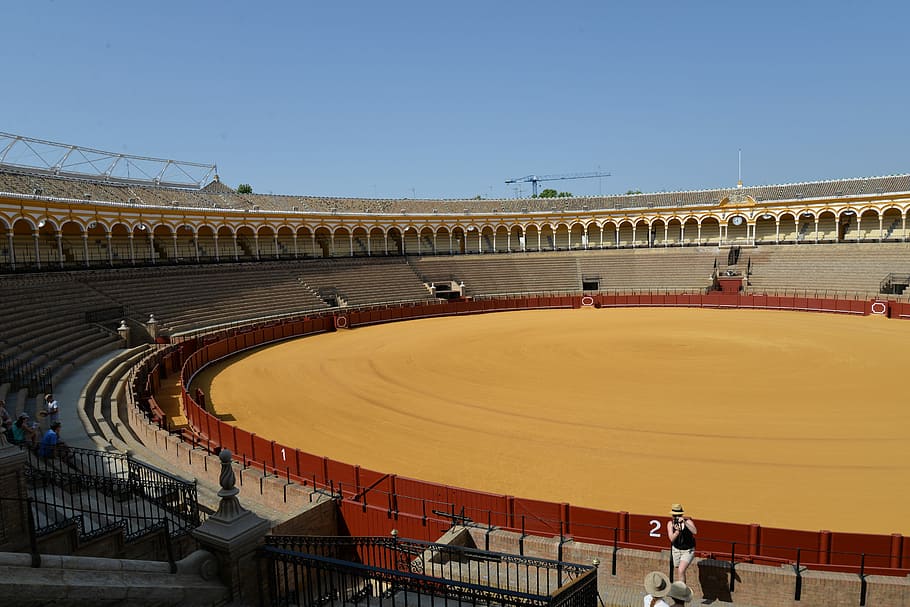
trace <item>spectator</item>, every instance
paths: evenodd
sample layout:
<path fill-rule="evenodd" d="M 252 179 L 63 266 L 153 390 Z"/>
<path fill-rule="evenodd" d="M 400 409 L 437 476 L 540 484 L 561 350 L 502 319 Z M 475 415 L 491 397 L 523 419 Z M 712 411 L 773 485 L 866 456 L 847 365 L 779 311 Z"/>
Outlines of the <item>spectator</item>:
<path fill-rule="evenodd" d="M 30 419 L 27 413 L 22 412 L 18 417 L 12 428 L 12 432 L 13 442 L 19 444 L 24 444 L 31 447 L 35 447 L 37 443 L 37 431 L 34 424 L 30 423 Z"/>
<path fill-rule="evenodd" d="M 48 458 L 59 458 L 64 460 L 69 459 L 69 451 L 68 447 L 60 438 L 60 431 L 61 423 L 58 421 L 52 423 L 50 428 L 44 435 L 38 449 L 38 456 Z"/>
<path fill-rule="evenodd" d="M 673 607 L 680 605 L 684 605 L 692 600 L 693 596 L 692 590 L 683 582 L 679 581 L 675 581 L 670 586 L 667 598 L 673 599 Z"/>
<path fill-rule="evenodd" d="M 667 524 L 668 536 L 671 542 L 671 549 L 673 564 L 677 569 L 676 579 L 685 583 L 685 571 L 694 559 L 697 529 L 692 519 L 685 516 L 684 510 L 681 504 L 672 504 L 671 511 L 672 518 Z"/>
<path fill-rule="evenodd" d="M 46 409 L 46 413 L 48 418 L 49 424 L 53 425 L 54 423 L 59 421 L 59 407 L 57 402 L 52 393 L 48 393 L 45 397 Z"/>
<path fill-rule="evenodd" d="M 669 593 L 671 584 L 669 578 L 664 574 L 658 571 L 654 571 L 647 574 L 644 579 L 644 585 L 646 594 L 643 601 L 643 607 L 671 607 L 663 598 Z"/>

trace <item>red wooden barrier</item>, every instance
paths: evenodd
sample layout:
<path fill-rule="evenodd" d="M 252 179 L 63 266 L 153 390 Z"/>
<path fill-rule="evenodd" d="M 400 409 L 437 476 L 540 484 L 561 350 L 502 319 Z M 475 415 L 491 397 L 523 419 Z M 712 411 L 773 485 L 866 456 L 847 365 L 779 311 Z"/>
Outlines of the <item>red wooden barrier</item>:
<path fill-rule="evenodd" d="M 857 553 L 866 553 L 865 565 L 872 567 L 889 567 L 891 559 L 891 537 L 886 535 L 877 535 L 836 532 L 831 534 L 830 545 L 830 563 L 844 565 L 855 565 Z"/>
<path fill-rule="evenodd" d="M 819 549 L 820 543 L 818 531 L 803 531 L 765 527 L 761 527 L 759 554 L 795 562 L 797 557 L 796 550 L 801 549 L 800 559 L 804 562 L 820 563 Z"/>
<path fill-rule="evenodd" d="M 325 472 L 324 459 L 320 457 L 298 450 L 295 450 L 295 457 L 299 476 L 312 482 L 315 482 L 317 486 L 321 488 L 327 486 L 327 480 L 325 476 Z"/>
<path fill-rule="evenodd" d="M 627 539 L 624 541 L 637 546 L 649 546 L 655 548 L 668 549 L 669 542 L 666 537 L 666 533 L 665 526 L 668 516 L 656 516 L 636 514 L 626 514 L 627 522 L 626 533 Z"/>
<path fill-rule="evenodd" d="M 619 514 L 615 512 L 592 509 L 575 506 L 571 506 L 569 513 L 572 534 L 575 539 L 579 541 L 593 540 L 594 541 L 612 543 L 614 536 L 614 528 L 619 528 Z"/>
<path fill-rule="evenodd" d="M 697 523 L 698 533 L 697 538 L 697 551 L 712 553 L 722 556 L 731 552 L 731 546 L 734 541 L 737 546 L 737 552 L 743 554 L 747 552 L 750 539 L 750 524 L 730 523 L 699 519 Z M 666 538 L 666 528 L 664 523 L 663 533 Z"/>
<path fill-rule="evenodd" d="M 234 434 L 235 444 L 235 451 L 233 452 L 236 456 L 252 458 L 253 452 L 253 435 L 245 430 L 235 427 L 236 429 Z"/>
<path fill-rule="evenodd" d="M 355 467 L 351 465 L 333 460 L 329 459 L 326 462 L 327 478 L 333 480 L 337 489 L 341 485 L 347 489 L 355 489 L 357 484 L 355 474 Z"/>
<path fill-rule="evenodd" d="M 250 458 L 255 461 L 259 468 L 264 464 L 268 467 L 274 467 L 274 460 L 271 445 L 271 441 L 252 433 L 252 453 L 248 454 Z"/>
<path fill-rule="evenodd" d="M 524 519 L 524 529 L 529 533 L 537 533 L 547 535 L 558 535 L 560 531 L 561 511 L 560 504 L 523 498 L 513 498 L 515 527 L 520 529 Z"/>
<path fill-rule="evenodd" d="M 506 526 L 508 522 L 508 502 L 505 496 L 454 487 L 447 487 L 446 502 L 459 505 L 459 513 L 461 507 L 464 507 L 465 516 L 481 524 L 491 524 L 495 526 Z"/>

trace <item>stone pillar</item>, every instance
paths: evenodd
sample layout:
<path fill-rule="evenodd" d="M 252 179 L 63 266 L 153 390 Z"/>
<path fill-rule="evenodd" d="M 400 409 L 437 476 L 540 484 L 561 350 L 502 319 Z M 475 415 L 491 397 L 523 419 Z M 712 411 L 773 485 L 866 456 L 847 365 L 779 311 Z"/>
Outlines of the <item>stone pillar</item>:
<path fill-rule="evenodd" d="M 125 320 L 122 320 L 117 330 L 120 337 L 123 341 L 123 347 L 127 349 L 130 345 L 130 337 L 131 329 L 127 325 Z"/>
<path fill-rule="evenodd" d="M 157 338 L 158 334 L 158 322 L 154 315 L 155 314 L 150 314 L 149 319 L 146 324 L 146 328 L 150 336 L 153 340 Z"/>
<path fill-rule="evenodd" d="M 59 265 L 60 269 L 64 269 L 64 257 L 62 245 L 62 235 L 58 230 L 55 236 L 56 240 L 57 250 Z"/>
<path fill-rule="evenodd" d="M 193 537 L 199 542 L 201 548 L 213 554 L 218 561 L 221 580 L 230 590 L 232 601 L 238 604 L 251 604 L 256 601 L 259 594 L 259 576 L 254 574 L 256 570 L 255 555 L 257 548 L 262 545 L 270 527 L 269 522 L 242 507 L 237 497 L 240 489 L 236 488 L 230 450 L 223 449 L 219 454 L 222 468 L 219 481 L 222 488 L 217 492 L 221 499 L 218 511 L 192 532 Z"/>
<path fill-rule="evenodd" d="M 28 496 L 25 481 L 26 451 L 8 443 L 4 434 L 0 431 L 0 494 L 5 498 L 17 498 L 22 501 L 15 501 L 10 499 L 0 500 L 0 551 L 7 552 L 24 552 L 29 550 L 29 539 L 28 504 L 26 500 Z"/>
<path fill-rule="evenodd" d="M 40 234 L 37 229 L 33 231 L 33 239 L 35 255 L 37 267 L 39 269 L 41 269 L 40 243 Z"/>

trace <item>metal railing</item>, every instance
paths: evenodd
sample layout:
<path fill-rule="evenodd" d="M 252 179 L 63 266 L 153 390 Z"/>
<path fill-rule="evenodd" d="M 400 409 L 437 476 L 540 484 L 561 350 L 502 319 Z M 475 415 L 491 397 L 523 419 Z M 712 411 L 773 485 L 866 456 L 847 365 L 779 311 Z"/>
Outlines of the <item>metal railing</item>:
<path fill-rule="evenodd" d="M 25 511 L 26 530 L 28 541 L 28 551 L 31 555 L 32 567 L 40 567 L 42 562 L 39 544 L 39 538 L 54 531 L 72 526 L 76 527 L 79 540 L 91 539 L 119 529 L 123 529 L 127 539 L 134 539 L 140 535 L 129 536 L 128 526 L 125 520 L 112 521 L 102 527 L 97 527 L 90 535 L 83 532 L 89 526 L 86 522 L 92 520 L 93 513 L 87 510 L 72 510 L 70 517 L 58 519 L 53 525 L 39 528 L 38 522 L 43 514 L 54 508 L 53 504 L 31 498 L 9 497 L 0 497 L 0 510 L 10 512 L 10 508 Z M 164 538 L 165 550 L 171 573 L 177 573 L 171 520 L 163 517 L 155 520 L 145 517 L 132 516 L 131 518 L 148 518 L 149 522 L 142 525 L 142 536 L 162 529 Z"/>
<path fill-rule="evenodd" d="M 28 394 L 32 396 L 43 393 L 52 392 L 53 388 L 51 369 L 35 364 L 27 360 L 20 360 L 7 356 L 0 355 L 0 384 L 9 383 L 12 390 L 16 391 L 24 388 L 28 389 Z"/>
<path fill-rule="evenodd" d="M 596 567 L 492 552 L 462 547 L 385 537 L 339 537 L 269 536 L 260 552 L 263 580 L 269 604 L 304 605 L 338 605 L 372 597 L 378 599 L 378 604 L 408 602 L 408 595 L 440 599 L 457 604 L 468 604 L 594 607 L 597 603 Z"/>
<path fill-rule="evenodd" d="M 910 274 L 905 274 L 889 273 L 880 283 L 879 293 L 897 295 L 903 294 L 904 290 L 910 285 Z"/>
<path fill-rule="evenodd" d="M 123 527 L 128 539 L 141 536 L 160 526 L 160 520 L 167 520 L 169 534 L 175 537 L 181 536 L 198 527 L 201 521 L 195 482 L 183 481 L 123 454 L 70 448 L 65 457 L 48 458 L 30 457 L 25 471 L 34 497 L 37 534 L 44 535 L 81 517 L 80 534 L 84 539 L 105 533 L 113 526 Z"/>

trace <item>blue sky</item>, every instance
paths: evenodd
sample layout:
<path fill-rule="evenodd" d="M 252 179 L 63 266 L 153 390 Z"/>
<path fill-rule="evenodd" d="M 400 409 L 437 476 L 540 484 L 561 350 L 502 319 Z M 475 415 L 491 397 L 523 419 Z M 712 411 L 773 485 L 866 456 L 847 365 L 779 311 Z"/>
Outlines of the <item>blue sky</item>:
<path fill-rule="evenodd" d="M 583 2 L 181 2 L 3 1 L 5 59 L 0 110 L 0 131 L 113 151 L 217 164 L 223 181 L 233 186 L 246 181 L 258 192 L 375 197 L 516 197 L 506 177 L 605 170 L 611 178 L 558 182 L 556 187 L 583 194 L 732 187 L 737 179 L 737 149 L 743 149 L 743 181 L 752 185 L 908 172 L 910 60 L 910 6 L 906 3 L 771 2 L 639 3 Z"/>

